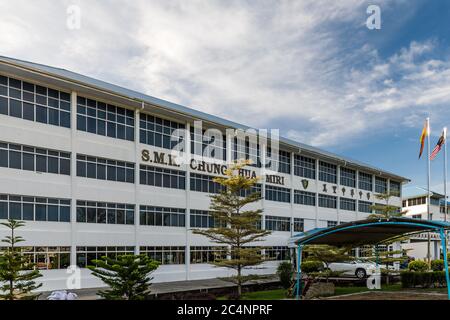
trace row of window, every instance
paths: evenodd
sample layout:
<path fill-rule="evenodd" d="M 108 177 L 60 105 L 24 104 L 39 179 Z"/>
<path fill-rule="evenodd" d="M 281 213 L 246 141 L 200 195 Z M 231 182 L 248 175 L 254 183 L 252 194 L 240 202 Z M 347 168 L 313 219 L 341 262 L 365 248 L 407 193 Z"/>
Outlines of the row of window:
<path fill-rule="evenodd" d="M 135 165 L 132 163 L 121 161 L 112 160 L 101 158 L 84 155 L 77 155 L 77 176 L 82 177 L 95 179 L 121 182 L 134 183 L 134 171 Z"/>
<path fill-rule="evenodd" d="M 9 219 L 31 221 L 69 222 L 70 222 L 70 207 L 71 201 L 68 199 L 63 199 L 47 198 L 13 195 L 0 194 L 0 219 Z"/>
<path fill-rule="evenodd" d="M 26 264 L 25 268 L 29 270 L 34 269 L 44 270 L 59 269 L 66 269 L 71 265 L 70 260 L 70 247 L 17 247 L 22 255 L 26 258 Z M 8 250 L 9 247 L 0 247 L 0 252 Z"/>
<path fill-rule="evenodd" d="M 146 206 L 140 205 L 140 225 L 157 226 L 183 227 L 185 227 L 185 214 L 186 210 L 181 208 L 173 208 L 150 206 Z M 192 215 L 192 209 L 191 211 L 191 217 Z"/>
<path fill-rule="evenodd" d="M 71 265 L 70 256 L 70 247 L 19 247 L 22 255 L 27 258 L 30 269 L 48 270 L 57 269 L 66 269 Z M 76 263 L 78 267 L 85 268 L 90 265 L 95 265 L 94 260 L 100 259 L 104 256 L 114 259 L 119 255 L 130 254 L 134 254 L 134 247 L 110 247 L 77 247 L 76 256 Z M 184 246 L 142 246 L 140 249 L 140 254 L 145 254 L 164 265 L 185 264 L 186 262 L 185 256 L 186 254 Z M 190 246 L 190 261 L 192 264 L 205 263 L 211 263 L 220 259 L 226 259 L 226 248 L 217 246 Z M 261 247 L 264 252 L 265 258 L 271 260 L 289 260 L 289 249 L 286 247 Z M 5 247 L 0 247 L 0 252 L 8 249 Z"/>
<path fill-rule="evenodd" d="M 66 175 L 70 175 L 70 153 L 26 146 L 3 142 L 0 142 L 0 167 L 38 172 L 59 174 Z"/>
<path fill-rule="evenodd" d="M 116 224 L 123 224 L 134 225 L 134 205 L 127 204 L 109 203 L 102 202 L 82 201 L 77 201 L 76 217 L 76 221 L 82 223 Z"/>
<path fill-rule="evenodd" d="M 6 115 L 32 121 L 68 128 L 70 128 L 70 94 L 62 91 L 55 90 L 41 86 L 15 79 L 6 77 L 0 75 L 0 114 Z"/>

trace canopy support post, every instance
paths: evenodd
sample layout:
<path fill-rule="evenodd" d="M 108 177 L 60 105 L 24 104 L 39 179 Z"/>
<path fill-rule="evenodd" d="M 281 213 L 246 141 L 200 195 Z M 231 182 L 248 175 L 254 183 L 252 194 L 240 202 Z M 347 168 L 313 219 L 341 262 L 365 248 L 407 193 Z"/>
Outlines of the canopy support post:
<path fill-rule="evenodd" d="M 296 287 L 296 298 L 298 301 L 301 297 L 301 290 L 302 292 L 301 283 L 301 272 L 302 254 L 302 245 L 299 244 L 297 248 L 297 268 Z"/>
<path fill-rule="evenodd" d="M 379 257 L 378 244 L 376 244 L 375 247 L 376 263 L 376 267 L 378 271 L 379 263 Z"/>
<path fill-rule="evenodd" d="M 450 280 L 448 267 L 448 263 L 447 250 L 446 241 L 445 232 L 443 228 L 440 229 L 440 233 L 442 248 L 443 256 L 446 279 L 447 289 L 448 296 L 448 300 L 450 300 Z"/>

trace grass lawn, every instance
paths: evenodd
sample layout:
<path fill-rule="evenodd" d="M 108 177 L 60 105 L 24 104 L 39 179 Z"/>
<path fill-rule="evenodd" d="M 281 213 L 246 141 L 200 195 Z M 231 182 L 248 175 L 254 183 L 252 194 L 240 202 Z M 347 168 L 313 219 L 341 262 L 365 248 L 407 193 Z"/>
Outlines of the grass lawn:
<path fill-rule="evenodd" d="M 281 300 L 286 298 L 286 290 L 282 289 L 274 289 L 276 290 L 259 291 L 251 292 L 243 294 L 242 300 Z M 341 287 L 337 286 L 335 289 L 335 295 L 341 295 L 369 291 L 368 287 L 351 286 Z M 393 284 L 389 285 L 383 285 L 381 290 L 376 291 L 397 291 L 402 290 L 401 284 Z M 227 297 L 218 297 L 217 300 L 225 300 Z"/>

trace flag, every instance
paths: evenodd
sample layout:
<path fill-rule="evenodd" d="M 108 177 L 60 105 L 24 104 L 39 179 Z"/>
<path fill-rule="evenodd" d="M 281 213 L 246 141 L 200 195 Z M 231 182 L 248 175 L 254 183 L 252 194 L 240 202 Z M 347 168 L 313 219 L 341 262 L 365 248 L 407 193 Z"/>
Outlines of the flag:
<path fill-rule="evenodd" d="M 430 156 L 430 160 L 434 160 L 434 159 L 437 155 L 441 149 L 445 141 L 444 132 L 443 132 L 438 141 Z"/>
<path fill-rule="evenodd" d="M 420 148 L 419 159 L 420 159 L 423 152 L 425 141 L 425 139 L 428 134 L 428 124 L 426 120 L 425 122 L 420 139 L 420 144 L 421 144 Z"/>

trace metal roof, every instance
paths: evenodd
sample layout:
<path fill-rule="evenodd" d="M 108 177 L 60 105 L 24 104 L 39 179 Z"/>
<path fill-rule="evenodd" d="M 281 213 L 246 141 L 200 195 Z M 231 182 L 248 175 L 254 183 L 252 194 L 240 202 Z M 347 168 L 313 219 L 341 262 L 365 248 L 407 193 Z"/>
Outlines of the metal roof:
<path fill-rule="evenodd" d="M 436 221 L 394 217 L 387 219 L 366 219 L 342 224 L 334 227 L 314 229 L 307 232 L 296 234 L 289 240 L 288 244 L 291 248 L 296 245 L 315 244 L 323 244 L 339 246 L 344 245 L 350 245 L 354 246 L 375 244 L 404 235 L 413 234 L 428 231 L 442 229 L 450 229 L 450 223 L 441 221 Z"/>
<path fill-rule="evenodd" d="M 8 57 L 0 56 L 0 65 L 7 65 L 20 68 L 24 68 L 30 71 L 35 72 L 54 77 L 76 84 L 81 84 L 109 94 L 118 95 L 136 102 L 141 102 L 173 111 L 191 117 L 201 120 L 207 121 L 221 126 L 244 130 L 253 128 L 248 126 L 231 121 L 203 112 L 151 96 L 100 80 L 64 69 L 31 62 Z M 298 142 L 284 137 L 280 137 L 280 143 L 299 149 L 299 152 L 305 151 L 323 158 L 324 157 L 348 165 L 371 171 L 373 173 L 386 176 L 405 182 L 411 181 L 406 178 L 384 170 L 380 169 L 359 161 L 341 156 L 321 149 Z"/>

